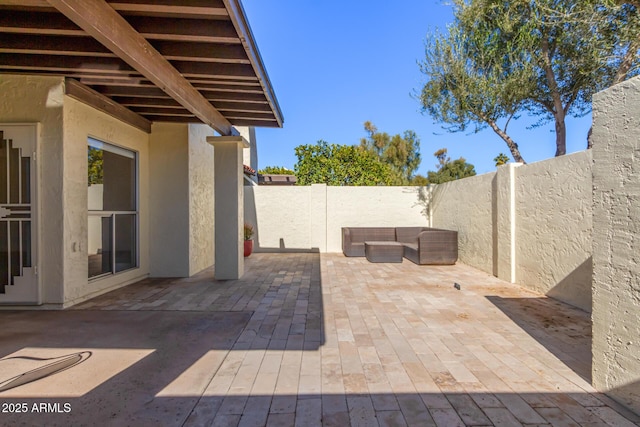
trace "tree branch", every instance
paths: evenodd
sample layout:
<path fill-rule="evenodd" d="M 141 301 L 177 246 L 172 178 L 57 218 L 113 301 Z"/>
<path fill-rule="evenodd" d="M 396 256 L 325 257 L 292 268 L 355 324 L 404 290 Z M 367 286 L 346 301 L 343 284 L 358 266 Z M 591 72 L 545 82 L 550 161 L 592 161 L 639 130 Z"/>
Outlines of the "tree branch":
<path fill-rule="evenodd" d="M 479 118 L 490 126 L 494 132 L 498 135 L 504 140 L 512 154 L 513 157 L 516 162 L 526 163 L 521 155 L 519 150 L 518 145 L 510 136 L 497 125 L 496 122 L 481 114 L 477 114 L 478 118 Z"/>
<path fill-rule="evenodd" d="M 618 69 L 615 77 L 613 83 L 614 85 L 626 80 L 628 73 L 632 66 L 634 61 L 636 58 L 637 52 L 640 47 L 640 34 L 637 38 L 630 43 L 628 48 Z"/>

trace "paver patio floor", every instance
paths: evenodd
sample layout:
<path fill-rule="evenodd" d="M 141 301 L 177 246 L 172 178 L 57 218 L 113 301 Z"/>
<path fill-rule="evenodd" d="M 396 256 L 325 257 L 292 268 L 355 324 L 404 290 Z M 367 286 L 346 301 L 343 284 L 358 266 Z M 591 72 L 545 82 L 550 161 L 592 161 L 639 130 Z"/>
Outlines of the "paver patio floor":
<path fill-rule="evenodd" d="M 363 258 L 349 258 L 336 254 L 254 254 L 246 260 L 246 273 L 241 281 L 214 281 L 212 269 L 188 279 L 148 279 L 91 300 L 63 312 L 0 312 L 0 389 L 23 372 L 37 372 L 61 356 L 83 353 L 88 358 L 62 371 L 27 384 L 0 391 L 0 404 L 28 403 L 28 413 L 3 413 L 0 424 L 11 425 L 58 425 L 148 425 L 293 426 L 336 425 L 480 426 L 484 425 L 637 426 L 640 418 L 590 387 L 590 321 L 587 313 L 505 282 L 467 266 L 418 266 L 406 260 L 401 264 L 371 264 Z M 44 402 L 70 405 L 72 411 L 49 414 L 34 412 L 30 406 Z"/>

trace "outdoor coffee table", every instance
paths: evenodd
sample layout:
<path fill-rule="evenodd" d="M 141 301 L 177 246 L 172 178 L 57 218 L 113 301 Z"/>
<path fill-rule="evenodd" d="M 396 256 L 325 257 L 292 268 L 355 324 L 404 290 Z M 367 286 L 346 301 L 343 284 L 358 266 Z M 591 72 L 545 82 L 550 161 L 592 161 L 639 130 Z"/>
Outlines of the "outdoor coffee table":
<path fill-rule="evenodd" d="M 401 263 L 403 258 L 404 251 L 404 247 L 401 243 L 393 241 L 367 241 L 364 243 L 365 247 L 365 256 L 369 262 L 376 262 Z"/>

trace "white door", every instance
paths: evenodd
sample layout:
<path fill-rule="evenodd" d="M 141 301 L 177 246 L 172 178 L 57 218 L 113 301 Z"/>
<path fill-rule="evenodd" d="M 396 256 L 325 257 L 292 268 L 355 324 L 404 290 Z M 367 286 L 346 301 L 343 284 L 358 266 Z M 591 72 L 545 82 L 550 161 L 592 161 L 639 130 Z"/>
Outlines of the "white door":
<path fill-rule="evenodd" d="M 0 125 L 0 304 L 41 304 L 37 275 L 36 252 L 37 233 L 36 212 L 36 174 L 35 161 L 37 134 L 37 125 Z"/>

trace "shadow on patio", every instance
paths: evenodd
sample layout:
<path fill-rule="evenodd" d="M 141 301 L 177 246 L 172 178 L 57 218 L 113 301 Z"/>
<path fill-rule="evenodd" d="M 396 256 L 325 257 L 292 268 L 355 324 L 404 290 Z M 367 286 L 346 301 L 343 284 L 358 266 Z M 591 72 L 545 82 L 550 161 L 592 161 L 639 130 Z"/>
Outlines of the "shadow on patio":
<path fill-rule="evenodd" d="M 335 254 L 254 254 L 247 262 L 247 274 L 239 281 L 216 282 L 210 270 L 190 279 L 150 279 L 107 294 L 63 312 L 0 312 L 3 328 L 0 332 L 0 387 L 16 376 L 51 363 L 43 360 L 84 351 L 92 353 L 83 362 L 39 380 L 0 392 L 1 404 L 26 404 L 27 412 L 3 414 L 3 423 L 33 425 L 46 423 L 62 425 L 225 425 L 503 425 L 542 424 L 631 426 L 640 419 L 592 389 L 588 383 L 563 363 L 563 349 L 557 354 L 550 352 L 496 307 L 508 301 L 532 298 L 545 305 L 545 299 L 465 266 L 427 267 L 411 264 L 371 264 L 360 258 L 348 258 Z M 585 316 L 550 304 L 564 316 Z M 461 283 L 461 290 L 453 289 L 453 282 Z M 55 414 L 36 411 L 41 407 Z"/>
<path fill-rule="evenodd" d="M 591 348 L 592 340 L 590 319 L 586 313 L 561 302 L 546 297 L 540 298 L 504 298 L 492 296 L 486 297 L 490 301 L 526 332 L 587 382 L 591 382 L 591 371 L 592 365 Z"/>

